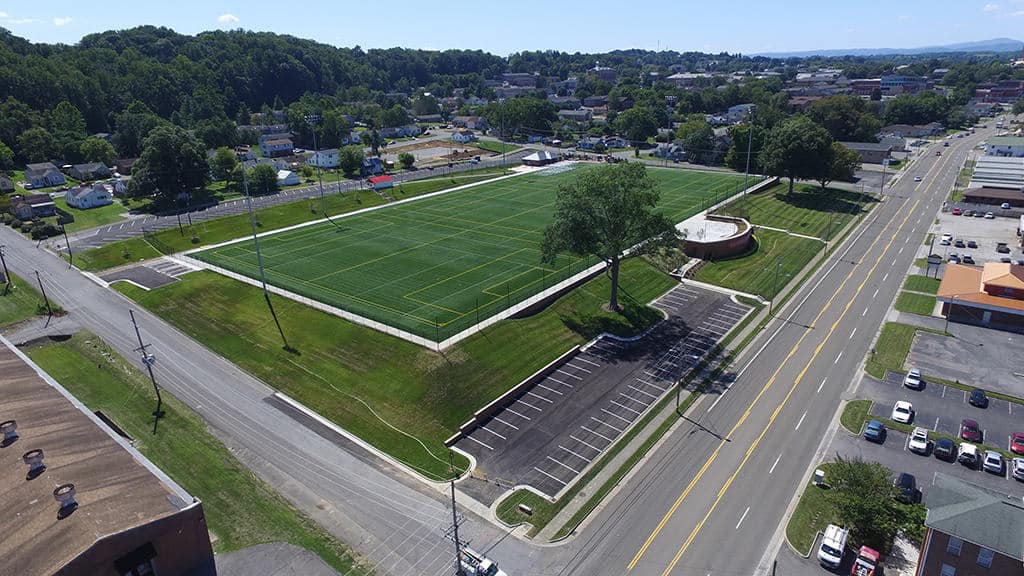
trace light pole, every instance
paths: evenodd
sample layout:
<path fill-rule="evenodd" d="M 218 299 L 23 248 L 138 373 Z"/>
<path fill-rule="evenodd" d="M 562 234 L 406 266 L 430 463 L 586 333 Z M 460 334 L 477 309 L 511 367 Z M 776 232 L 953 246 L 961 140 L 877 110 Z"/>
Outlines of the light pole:
<path fill-rule="evenodd" d="M 948 330 L 949 318 L 952 313 L 955 300 L 959 298 L 960 294 L 954 294 L 951 298 L 952 301 L 949 303 L 949 307 L 946 313 L 943 332 L 948 334 Z"/>
<path fill-rule="evenodd" d="M 247 178 L 243 169 L 243 188 L 246 198 L 249 216 L 256 254 L 261 283 L 266 303 L 278 329 L 283 342 L 283 348 L 290 352 L 295 351 L 289 345 L 272 304 L 267 286 L 261 251 L 260 248 L 252 200 L 247 188 Z"/>
<path fill-rule="evenodd" d="M 748 124 L 748 141 L 745 172 L 744 183 L 744 190 L 743 194 L 745 197 L 748 186 L 748 182 L 750 171 L 750 165 L 752 149 L 752 142 L 754 134 L 754 114 L 756 110 L 756 106 L 752 106 L 749 110 L 750 117 Z"/>
<path fill-rule="evenodd" d="M 883 159 L 882 164 L 883 169 L 882 174 L 880 185 L 880 197 L 884 192 L 885 179 L 886 173 L 886 169 L 889 163 L 889 159 Z"/>
<path fill-rule="evenodd" d="M 317 175 L 319 183 L 319 190 L 322 203 L 322 211 L 325 217 L 327 214 L 325 197 L 323 187 L 321 171 L 320 165 L 321 161 L 318 155 L 318 146 L 316 132 L 316 128 L 319 123 L 321 117 L 317 114 L 309 114 L 305 116 L 306 122 L 312 126 L 312 132 L 314 144 L 314 155 L 313 157 L 317 159 L 316 165 L 317 169 Z"/>

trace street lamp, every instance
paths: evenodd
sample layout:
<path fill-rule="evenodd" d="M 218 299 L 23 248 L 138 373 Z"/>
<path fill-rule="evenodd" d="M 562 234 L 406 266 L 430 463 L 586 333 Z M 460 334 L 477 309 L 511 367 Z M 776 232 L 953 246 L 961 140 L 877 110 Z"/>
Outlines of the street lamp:
<path fill-rule="evenodd" d="M 317 159 L 316 165 L 317 169 L 317 175 L 319 183 L 319 188 L 322 204 L 322 212 L 326 218 L 327 213 L 320 166 L 321 160 L 318 155 L 318 146 L 316 132 L 316 128 L 319 123 L 321 117 L 317 114 L 309 114 L 305 116 L 306 122 L 312 126 L 312 132 L 314 144 L 314 155 L 313 157 Z"/>
<path fill-rule="evenodd" d="M 948 334 L 948 330 L 949 318 L 952 313 L 953 309 L 954 301 L 961 296 L 958 294 L 954 294 L 951 298 L 952 302 L 949 302 L 949 306 L 946 313 L 944 327 L 943 332 Z"/>

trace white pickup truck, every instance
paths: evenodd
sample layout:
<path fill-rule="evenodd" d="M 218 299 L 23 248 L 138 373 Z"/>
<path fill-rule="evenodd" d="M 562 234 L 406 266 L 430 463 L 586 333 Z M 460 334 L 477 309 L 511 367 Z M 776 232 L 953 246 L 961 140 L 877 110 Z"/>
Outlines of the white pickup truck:
<path fill-rule="evenodd" d="M 499 568 L 496 563 L 469 548 L 464 548 L 460 560 L 460 564 L 464 573 L 469 576 L 509 576 Z"/>

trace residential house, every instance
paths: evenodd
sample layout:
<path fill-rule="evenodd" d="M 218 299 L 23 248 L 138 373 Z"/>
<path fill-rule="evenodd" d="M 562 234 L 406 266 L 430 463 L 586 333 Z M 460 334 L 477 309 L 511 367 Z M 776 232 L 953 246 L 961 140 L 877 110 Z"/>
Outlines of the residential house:
<path fill-rule="evenodd" d="M 615 135 L 610 136 L 606 136 L 603 138 L 603 142 L 607 148 L 626 148 L 631 146 L 631 143 L 625 138 L 621 136 Z"/>
<path fill-rule="evenodd" d="M 890 146 L 891 152 L 904 152 L 906 149 L 906 140 L 902 137 L 887 135 L 880 138 L 879 143 Z"/>
<path fill-rule="evenodd" d="M 587 71 L 589 74 L 597 78 L 614 84 L 616 82 L 617 76 L 615 69 L 605 66 L 600 66 L 599 64 Z"/>
<path fill-rule="evenodd" d="M 461 130 L 452 134 L 451 138 L 453 142 L 464 143 L 468 143 L 477 140 L 477 135 L 471 130 Z"/>
<path fill-rule="evenodd" d="M 113 204 L 113 199 L 112 194 L 105 184 L 101 182 L 96 182 L 90 185 L 84 184 L 67 192 L 65 196 L 65 200 L 69 206 L 83 210 Z"/>
<path fill-rule="evenodd" d="M 748 103 L 744 104 L 739 104 L 729 107 L 726 114 L 726 118 L 730 123 L 734 124 L 742 122 L 748 118 L 756 109 L 756 105 Z"/>
<path fill-rule="evenodd" d="M 982 267 L 953 264 L 947 264 L 942 280 L 936 294 L 938 302 L 942 303 L 942 313 L 950 321 L 1015 332 L 1024 332 L 1024 266 L 1001 262 L 986 262 Z"/>
<path fill-rule="evenodd" d="M 546 99 L 550 102 L 559 110 L 574 110 L 580 107 L 581 103 L 580 99 L 570 96 L 565 96 L 549 95 Z"/>
<path fill-rule="evenodd" d="M 879 135 L 890 135 L 905 138 L 916 138 L 938 134 L 944 130 L 943 125 L 937 122 L 933 122 L 925 125 L 908 125 L 902 124 L 888 125 L 882 128 Z"/>
<path fill-rule="evenodd" d="M 260 158 L 253 160 L 246 161 L 241 163 L 244 170 L 250 170 L 258 165 L 265 164 L 271 166 L 275 171 L 286 170 L 291 168 L 290 164 L 286 159 L 278 157 L 280 158 Z"/>
<path fill-rule="evenodd" d="M 234 152 L 238 161 L 242 162 L 255 159 L 256 157 L 255 153 L 249 145 L 242 145 L 234 147 Z"/>
<path fill-rule="evenodd" d="M 364 176 L 381 174 L 384 167 L 382 161 L 379 157 L 367 157 L 369 158 L 364 158 L 361 173 Z"/>
<path fill-rule="evenodd" d="M 102 132 L 98 132 L 91 135 L 92 138 L 96 138 L 101 139 L 107 141 L 111 141 L 111 134 L 109 133 Z"/>
<path fill-rule="evenodd" d="M 822 83 L 835 83 L 843 78 L 843 70 L 835 69 L 822 69 L 815 72 L 806 72 L 798 73 L 795 78 L 795 82 L 807 84 Z"/>
<path fill-rule="evenodd" d="M 368 182 L 374 190 L 380 190 L 393 187 L 394 181 L 390 175 L 380 175 L 368 178 Z"/>
<path fill-rule="evenodd" d="M 598 96 L 590 96 L 583 98 L 581 103 L 583 107 L 592 108 L 598 108 L 602 107 L 607 106 L 608 102 L 608 96 Z"/>
<path fill-rule="evenodd" d="M 581 110 L 558 110 L 558 118 L 564 121 L 580 123 L 587 123 L 591 121 L 593 116 L 592 111 L 583 109 Z"/>
<path fill-rule="evenodd" d="M 1024 505 L 1020 497 L 995 491 L 940 472 L 935 475 L 926 503 L 925 536 L 915 576 L 1024 576 Z"/>
<path fill-rule="evenodd" d="M 259 144 L 262 156 L 269 158 L 291 155 L 294 148 L 294 142 L 289 138 L 281 138 L 279 139 L 271 139 L 261 140 Z"/>
<path fill-rule="evenodd" d="M 1024 137 L 1014 136 L 996 136 L 988 139 L 985 145 L 986 155 L 992 156 L 1013 157 L 1024 157 Z"/>
<path fill-rule="evenodd" d="M 494 88 L 495 96 L 500 100 L 505 100 L 514 98 L 525 95 L 533 94 L 537 92 L 537 88 L 531 88 L 516 86 L 500 86 Z"/>
<path fill-rule="evenodd" d="M 841 145 L 850 150 L 857 152 L 864 163 L 878 164 L 882 164 L 884 160 L 888 160 L 891 155 L 891 145 L 879 143 L 861 142 L 840 142 Z"/>
<path fill-rule="evenodd" d="M 14 216 L 21 220 L 32 220 L 51 216 L 55 215 L 56 206 L 49 194 L 34 194 L 26 196 L 15 196 L 11 198 L 12 202 L 12 212 Z"/>
<path fill-rule="evenodd" d="M 14 183 L 9 177 L 4 174 L 0 173 L 0 194 L 8 194 L 14 192 L 16 188 Z"/>
<path fill-rule="evenodd" d="M 966 112 L 968 115 L 981 117 L 992 116 L 998 113 L 1000 109 L 996 103 L 985 101 L 985 99 L 973 98 L 966 104 Z"/>
<path fill-rule="evenodd" d="M 299 175 L 290 170 L 279 170 L 277 173 L 277 183 L 279 187 L 297 185 L 301 183 Z"/>
<path fill-rule="evenodd" d="M 579 81 L 577 77 L 570 77 L 565 80 L 557 82 L 553 87 L 558 91 L 564 90 L 571 94 L 577 89 Z"/>
<path fill-rule="evenodd" d="M 288 126 L 285 124 L 264 124 L 262 125 L 241 125 L 237 126 L 238 131 L 250 131 L 262 136 L 265 135 L 288 133 L 288 137 L 292 136 L 288 131 Z"/>
<path fill-rule="evenodd" d="M 417 124 L 411 124 L 395 127 L 387 127 L 379 130 L 380 135 L 384 138 L 401 138 L 417 136 L 422 133 L 422 129 Z"/>
<path fill-rule="evenodd" d="M 442 118 L 441 114 L 423 114 L 416 117 L 417 122 L 422 123 L 427 123 L 434 124 L 442 122 Z"/>
<path fill-rule="evenodd" d="M 654 151 L 654 156 L 660 158 L 666 159 L 675 162 L 682 161 L 685 157 L 685 153 L 680 145 L 676 143 L 662 143 L 657 145 Z"/>
<path fill-rule="evenodd" d="M 127 178 L 111 178 L 106 181 L 107 185 L 114 195 L 124 195 L 127 190 Z"/>
<path fill-rule="evenodd" d="M 465 128 L 469 130 L 474 130 L 485 131 L 489 127 L 486 119 L 479 116 L 455 116 L 452 121 L 453 125 L 460 128 Z"/>
<path fill-rule="evenodd" d="M 30 188 L 35 189 L 62 185 L 66 183 L 65 175 L 51 162 L 42 163 L 28 164 L 24 173 L 26 182 L 28 183 Z"/>
<path fill-rule="evenodd" d="M 135 162 L 137 161 L 137 158 L 120 158 L 115 160 L 115 172 L 122 175 L 130 175 Z"/>
<path fill-rule="evenodd" d="M 339 150 L 336 148 L 331 148 L 317 151 L 307 159 L 307 164 L 311 166 L 322 168 L 337 168 L 339 165 Z"/>
<path fill-rule="evenodd" d="M 531 73 L 505 73 L 501 75 L 501 81 L 511 86 L 515 86 L 529 88 L 536 88 L 537 84 L 537 79 L 535 75 Z"/>
<path fill-rule="evenodd" d="M 795 112 L 804 112 L 814 102 L 822 98 L 818 96 L 798 96 L 790 98 L 788 103 L 791 110 Z"/>
<path fill-rule="evenodd" d="M 73 178 L 80 181 L 90 181 L 109 177 L 111 173 L 108 167 L 102 163 L 98 162 L 91 162 L 93 163 L 77 164 L 72 166 L 68 174 Z"/>

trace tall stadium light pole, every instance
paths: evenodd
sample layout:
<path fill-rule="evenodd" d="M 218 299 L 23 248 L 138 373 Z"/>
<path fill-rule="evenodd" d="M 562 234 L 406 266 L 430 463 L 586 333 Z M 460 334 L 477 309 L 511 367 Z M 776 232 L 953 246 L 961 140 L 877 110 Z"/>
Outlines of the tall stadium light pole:
<path fill-rule="evenodd" d="M 243 187 L 246 199 L 249 216 L 256 254 L 262 288 L 268 308 L 274 320 L 283 342 L 284 349 L 287 351 L 294 351 L 289 345 L 272 304 L 267 286 L 262 258 L 257 231 L 253 205 L 251 196 L 248 191 L 246 174 L 243 168 Z"/>
<path fill-rule="evenodd" d="M 317 175 L 319 183 L 319 189 L 322 205 L 322 213 L 326 216 L 327 212 L 320 165 L 321 162 L 318 156 L 318 147 L 316 129 L 320 121 L 320 116 L 317 114 L 310 114 L 305 116 L 306 122 L 310 124 L 313 128 L 312 130 L 314 145 L 314 158 L 317 158 Z"/>
<path fill-rule="evenodd" d="M 744 190 L 743 194 L 745 197 L 748 187 L 748 183 L 750 172 L 750 166 L 752 149 L 752 145 L 754 126 L 754 115 L 757 108 L 753 107 L 749 111 L 750 115 L 748 123 L 748 142 L 746 159 L 746 163 L 744 183 Z"/>

